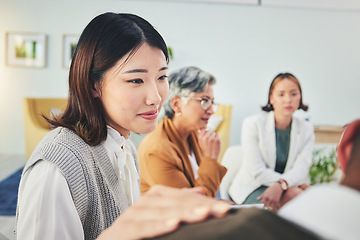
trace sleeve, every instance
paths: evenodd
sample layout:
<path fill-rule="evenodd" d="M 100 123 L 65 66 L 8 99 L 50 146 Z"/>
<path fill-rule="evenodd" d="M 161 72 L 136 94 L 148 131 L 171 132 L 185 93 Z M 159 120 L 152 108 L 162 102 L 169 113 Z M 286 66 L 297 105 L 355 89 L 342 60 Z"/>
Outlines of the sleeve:
<path fill-rule="evenodd" d="M 203 157 L 201 161 L 199 166 L 198 173 L 199 177 L 195 180 L 195 186 L 199 186 L 203 187 L 205 191 L 208 196 L 215 197 L 219 188 L 222 179 L 226 173 L 227 169 L 219 163 L 218 162 L 218 161 L 214 159 L 210 159 Z"/>
<path fill-rule="evenodd" d="M 77 239 L 84 239 L 83 230 L 81 222 L 72 199 L 71 194 L 66 181 L 58 168 L 52 163 L 45 161 L 40 161 L 28 170 L 22 178 L 19 189 L 17 232 L 17 239 L 30 239 L 43 240 L 52 239 L 56 240 Z"/>
<path fill-rule="evenodd" d="M 139 154 L 140 168 L 140 173 L 147 183 L 151 186 L 158 184 L 163 185 L 180 188 L 185 187 L 191 187 L 191 186 L 186 176 L 185 177 L 183 166 L 179 166 L 176 162 L 182 161 L 179 157 L 171 156 L 154 153 L 150 152 L 152 153 Z"/>
<path fill-rule="evenodd" d="M 141 155 L 139 155 L 142 179 L 146 181 L 151 186 L 158 184 L 179 188 L 188 188 L 192 187 L 188 178 L 187 178 L 181 158 L 175 155 L 152 153 L 148 153 Z M 202 159 L 198 172 L 199 176 L 194 183 L 194 187 L 203 187 L 208 196 L 215 196 L 219 187 L 222 178 L 226 172 L 226 168 L 220 165 L 216 160 L 210 159 Z"/>
<path fill-rule="evenodd" d="M 259 139 L 260 139 L 260 130 L 254 118 L 247 118 L 243 121 L 241 142 L 243 151 L 243 157 L 244 165 L 248 167 L 251 173 L 256 180 L 262 185 L 269 186 L 273 184 L 279 179 L 281 178 L 281 174 L 269 168 L 266 163 L 261 154 Z"/>
<path fill-rule="evenodd" d="M 306 181 L 312 161 L 312 156 L 314 145 L 314 130 L 312 124 L 307 124 L 306 129 L 301 132 L 302 139 L 299 151 L 295 159 L 294 164 L 291 169 L 282 174 L 282 178 L 287 181 L 289 187 L 296 186 L 300 185 Z"/>

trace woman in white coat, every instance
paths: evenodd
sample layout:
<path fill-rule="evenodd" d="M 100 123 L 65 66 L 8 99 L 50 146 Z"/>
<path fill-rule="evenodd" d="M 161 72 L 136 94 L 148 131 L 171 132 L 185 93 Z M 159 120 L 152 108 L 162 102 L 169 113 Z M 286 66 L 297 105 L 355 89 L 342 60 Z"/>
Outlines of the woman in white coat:
<path fill-rule="evenodd" d="M 246 118 L 243 122 L 241 142 L 242 144 L 242 165 L 229 189 L 229 194 L 235 203 L 243 204 L 263 203 L 265 207 L 276 211 L 284 204 L 296 196 L 308 187 L 307 182 L 308 174 L 312 159 L 312 154 L 314 143 L 314 135 L 313 126 L 309 123 L 292 115 L 297 109 L 301 109 L 307 112 L 308 106 L 303 104 L 301 87 L 299 82 L 295 76 L 289 73 L 280 73 L 275 77 L 270 86 L 269 93 L 268 102 L 266 106 L 262 107 L 263 113 Z"/>

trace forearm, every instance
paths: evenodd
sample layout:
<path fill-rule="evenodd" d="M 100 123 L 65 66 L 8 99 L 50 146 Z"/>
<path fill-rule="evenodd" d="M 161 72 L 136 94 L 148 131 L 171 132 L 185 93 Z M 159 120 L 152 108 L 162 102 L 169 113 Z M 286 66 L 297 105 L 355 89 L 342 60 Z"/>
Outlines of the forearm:
<path fill-rule="evenodd" d="M 199 177 L 195 180 L 195 186 L 199 186 L 203 187 L 205 191 L 208 196 L 215 197 L 219 188 L 222 179 L 228 170 L 214 159 L 203 158 L 199 167 L 198 173 Z"/>

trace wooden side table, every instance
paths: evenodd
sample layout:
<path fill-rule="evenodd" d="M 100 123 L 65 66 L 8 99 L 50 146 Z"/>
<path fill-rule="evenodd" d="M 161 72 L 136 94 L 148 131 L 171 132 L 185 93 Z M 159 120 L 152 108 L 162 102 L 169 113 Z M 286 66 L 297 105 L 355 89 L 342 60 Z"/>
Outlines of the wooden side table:
<path fill-rule="evenodd" d="M 336 145 L 339 141 L 343 130 L 343 127 L 339 126 L 329 125 L 316 125 L 318 126 L 314 126 L 315 139 L 315 143 L 336 143 Z"/>

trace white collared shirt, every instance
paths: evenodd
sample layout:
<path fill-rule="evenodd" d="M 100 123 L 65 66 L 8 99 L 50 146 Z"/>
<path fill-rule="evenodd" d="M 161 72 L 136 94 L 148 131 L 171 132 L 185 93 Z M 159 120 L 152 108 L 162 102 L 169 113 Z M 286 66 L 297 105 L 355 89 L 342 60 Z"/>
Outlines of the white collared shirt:
<path fill-rule="evenodd" d="M 134 203 L 140 196 L 140 187 L 139 183 L 140 179 L 138 172 L 135 165 L 135 161 L 131 154 L 130 145 L 130 140 L 126 139 L 122 136 L 114 129 L 108 126 L 108 133 L 107 140 L 103 144 L 113 165 L 118 178 L 120 183 L 124 188 L 130 205 Z"/>
<path fill-rule="evenodd" d="M 17 228 L 17 239 L 34 239 L 38 240 L 47 239 L 61 240 L 72 239 L 84 239 L 84 235 L 82 225 L 71 196 L 70 190 L 64 177 L 56 166 L 50 162 L 41 160 L 29 169 L 23 177 L 19 190 L 19 206 L 21 209 L 21 214 L 18 219 Z M 140 197 L 139 176 L 129 146 L 130 143 L 115 130 L 108 126 L 108 135 L 106 140 L 103 144 L 107 152 L 117 174 L 119 180 L 124 187 L 130 205 Z"/>
<path fill-rule="evenodd" d="M 194 179 L 197 179 L 198 177 L 198 172 L 199 166 L 197 162 L 196 157 L 193 151 L 192 151 L 190 155 L 188 155 L 193 171 L 194 175 Z"/>

